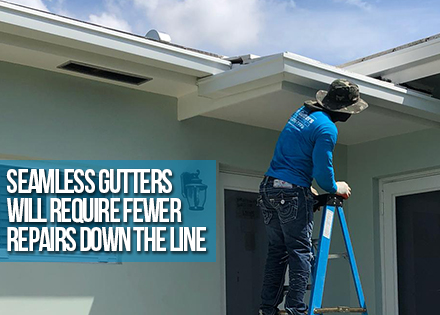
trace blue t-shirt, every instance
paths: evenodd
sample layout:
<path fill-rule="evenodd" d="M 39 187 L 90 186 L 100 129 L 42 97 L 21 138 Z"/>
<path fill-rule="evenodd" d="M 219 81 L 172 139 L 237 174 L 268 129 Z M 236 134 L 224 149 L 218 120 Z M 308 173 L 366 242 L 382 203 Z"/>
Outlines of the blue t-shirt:
<path fill-rule="evenodd" d="M 336 144 L 338 131 L 335 125 L 328 114 L 322 111 L 311 111 L 304 106 L 294 113 L 293 113 L 280 135 L 277 143 L 272 161 L 266 175 L 274 177 L 299 186 L 310 187 L 313 179 L 314 178 L 322 189 L 330 193 L 335 193 L 337 189 L 332 162 L 333 156 L 333 150 Z"/>

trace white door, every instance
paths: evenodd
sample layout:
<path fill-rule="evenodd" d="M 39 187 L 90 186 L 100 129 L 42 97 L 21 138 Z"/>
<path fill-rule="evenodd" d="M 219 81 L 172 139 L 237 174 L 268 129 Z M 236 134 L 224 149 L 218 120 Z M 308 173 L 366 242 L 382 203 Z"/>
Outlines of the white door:
<path fill-rule="evenodd" d="M 440 273 L 438 269 L 440 262 L 440 214 L 440 173 L 425 173 L 416 175 L 383 180 L 381 184 L 381 209 L 380 224 L 381 242 L 383 306 L 383 314 L 412 315 L 430 313 L 437 308 L 436 304 L 440 298 Z M 424 312 L 430 308 L 431 312 Z"/>

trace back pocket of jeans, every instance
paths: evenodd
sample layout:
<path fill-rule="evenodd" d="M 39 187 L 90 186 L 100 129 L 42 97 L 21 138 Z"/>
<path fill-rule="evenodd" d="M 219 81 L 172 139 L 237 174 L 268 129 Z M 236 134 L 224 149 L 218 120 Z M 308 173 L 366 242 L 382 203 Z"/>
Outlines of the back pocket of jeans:
<path fill-rule="evenodd" d="M 273 215 L 273 211 L 268 210 L 264 204 L 263 197 L 262 198 L 261 194 L 257 200 L 257 206 L 259 206 L 260 210 L 261 210 L 264 222 L 267 226 L 269 224 L 271 219 Z"/>
<path fill-rule="evenodd" d="M 264 224 L 268 225 L 270 222 L 272 218 L 273 214 L 273 212 L 271 211 L 266 210 L 262 210 L 263 220 L 264 220 Z"/>
<path fill-rule="evenodd" d="M 280 220 L 280 222 L 284 224 L 294 220 L 297 218 L 298 210 L 298 196 L 293 196 L 295 197 L 291 197 L 284 199 L 280 200 L 276 208 L 278 212 Z"/>

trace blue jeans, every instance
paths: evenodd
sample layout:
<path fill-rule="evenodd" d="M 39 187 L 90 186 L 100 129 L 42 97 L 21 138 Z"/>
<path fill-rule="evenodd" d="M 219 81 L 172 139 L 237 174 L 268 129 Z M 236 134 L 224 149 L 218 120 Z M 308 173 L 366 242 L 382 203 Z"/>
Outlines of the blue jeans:
<path fill-rule="evenodd" d="M 258 199 L 258 204 L 261 210 L 266 228 L 269 242 L 267 258 L 265 268 L 263 286 L 261 296 L 262 302 L 259 310 L 265 315 L 273 315 L 278 313 L 278 305 L 283 301 L 283 290 L 286 270 L 289 265 L 289 288 L 285 302 L 285 308 L 290 314 L 297 315 L 304 314 L 307 309 L 304 299 L 311 268 L 312 252 L 313 207 L 314 200 L 313 195 L 308 187 L 293 186 L 292 188 L 274 188 L 274 177 L 265 177 L 260 185 L 260 195 Z"/>

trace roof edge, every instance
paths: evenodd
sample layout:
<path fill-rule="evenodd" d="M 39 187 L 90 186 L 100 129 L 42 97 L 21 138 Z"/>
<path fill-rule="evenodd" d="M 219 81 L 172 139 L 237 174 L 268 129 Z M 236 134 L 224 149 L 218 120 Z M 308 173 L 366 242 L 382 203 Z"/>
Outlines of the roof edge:
<path fill-rule="evenodd" d="M 439 39 L 440 39 L 440 33 L 434 35 L 418 40 L 402 45 L 367 56 L 339 65 L 336 67 L 343 68 L 348 67 L 363 62 L 380 57 L 381 56 L 389 54 L 405 49 L 421 44 Z"/>
<path fill-rule="evenodd" d="M 212 63 L 216 63 L 224 68 L 229 67 L 231 63 L 219 55 L 192 48 L 186 47 L 181 45 L 170 43 L 165 43 L 145 38 L 145 37 L 87 22 L 82 21 L 72 18 L 59 15 L 53 13 L 31 8 L 1 0 L 0 1 L 0 13 L 11 14 L 18 16 L 24 17 L 39 23 L 43 22 L 57 24 L 62 27 L 75 28 L 103 37 L 105 36 L 110 37 L 115 40 L 131 42 L 138 45 L 141 44 L 150 47 L 168 51 L 174 54 L 178 53 L 182 57 L 195 58 L 201 61 L 203 60 Z M 34 30 L 45 32 L 42 30 L 36 29 Z M 9 23 L 2 20 L 3 23 Z"/>

